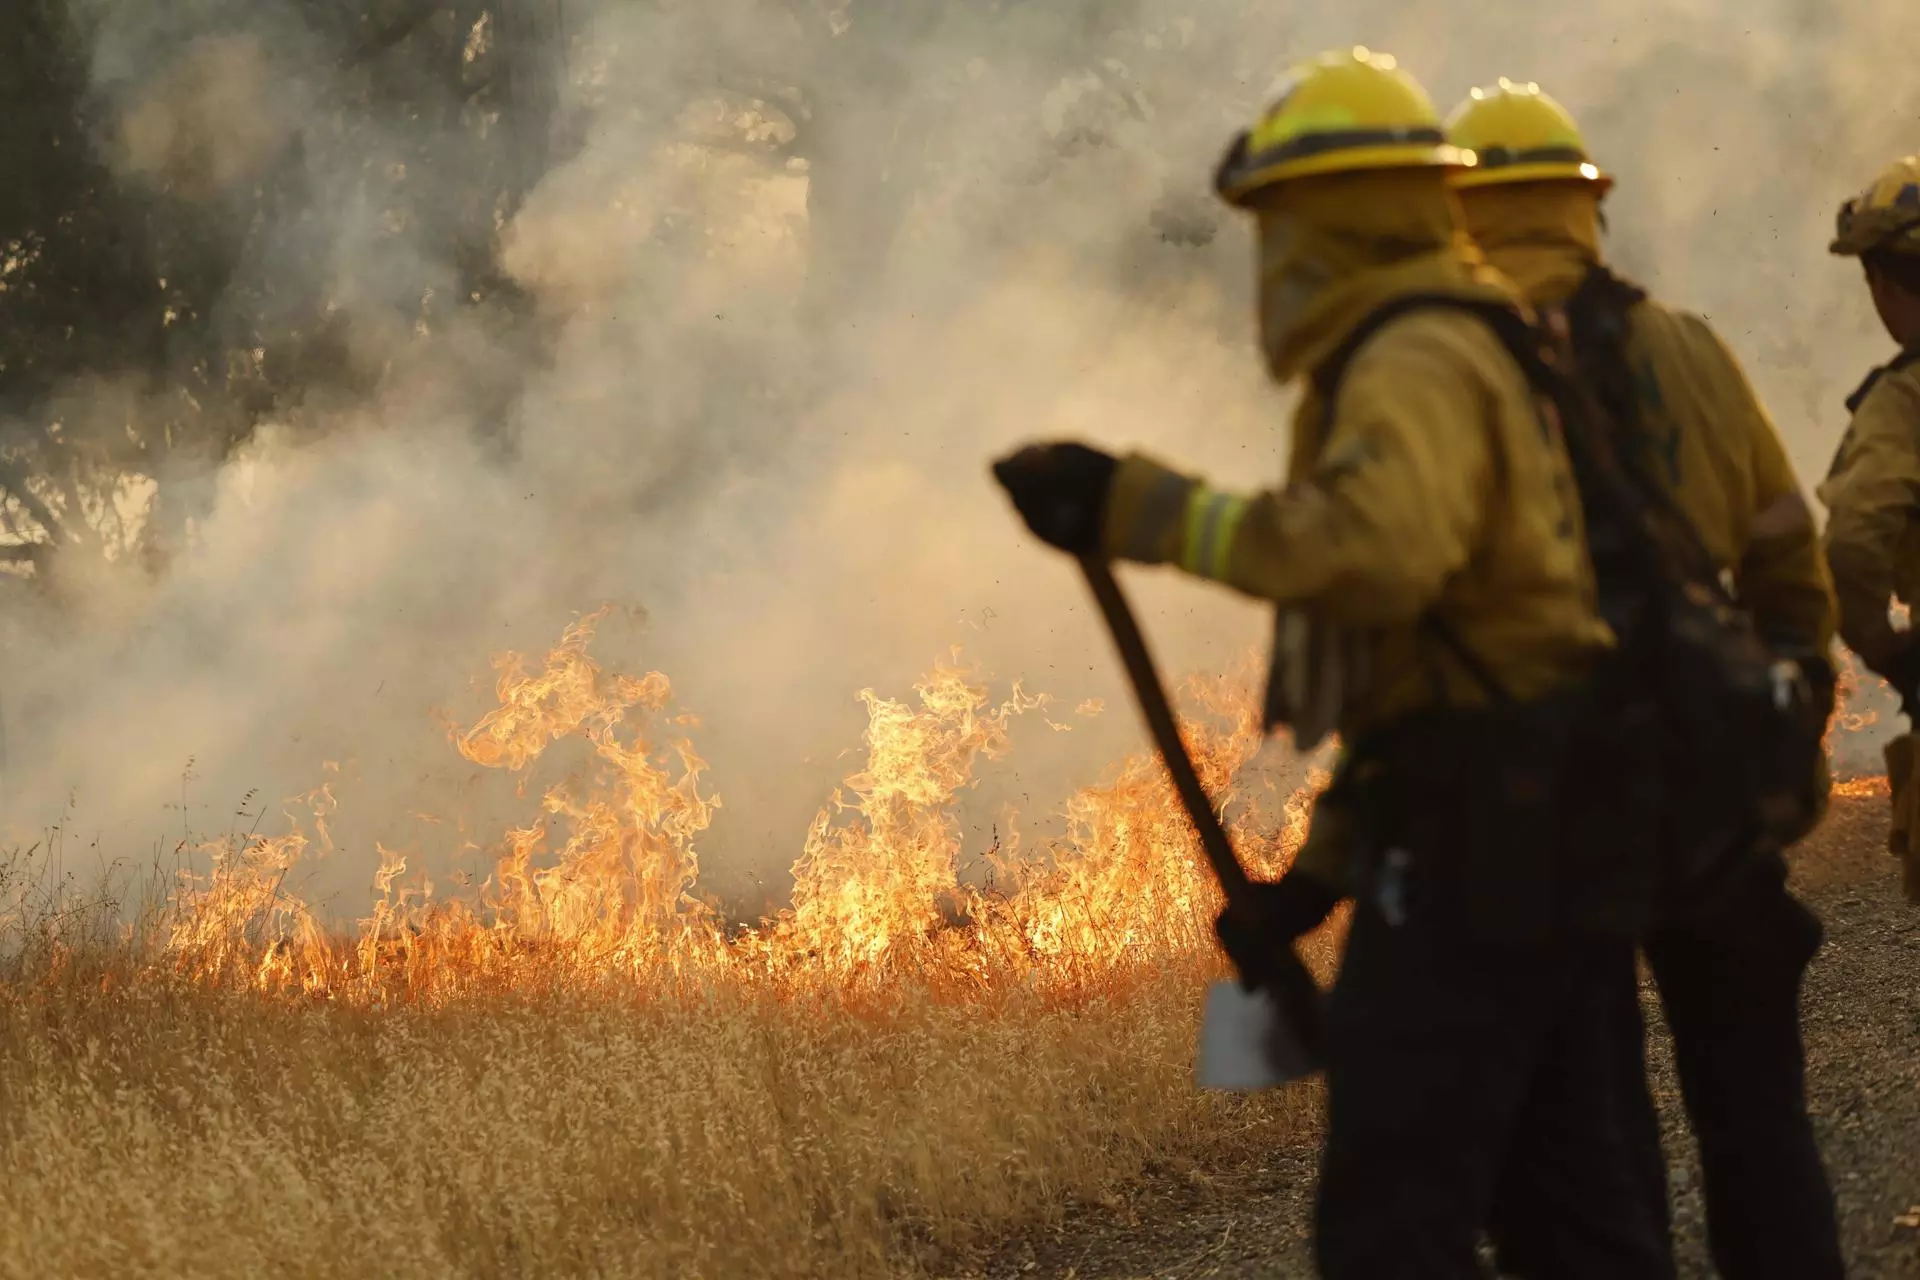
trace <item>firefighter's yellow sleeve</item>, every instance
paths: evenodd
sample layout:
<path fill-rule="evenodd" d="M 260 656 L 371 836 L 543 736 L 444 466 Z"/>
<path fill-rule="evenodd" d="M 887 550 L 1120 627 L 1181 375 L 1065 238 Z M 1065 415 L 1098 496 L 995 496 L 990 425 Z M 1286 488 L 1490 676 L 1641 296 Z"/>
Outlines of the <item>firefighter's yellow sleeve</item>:
<path fill-rule="evenodd" d="M 1830 513 L 1824 542 L 1839 605 L 1841 637 L 1873 669 L 1883 672 L 1906 638 L 1892 627 L 1888 615 L 1896 578 L 1895 551 L 1910 522 L 1920 515 L 1920 383 L 1902 373 L 1881 378 L 1855 412 L 1829 477 L 1818 490 Z"/>
<path fill-rule="evenodd" d="M 1356 358 L 1343 385 L 1338 411 L 1309 473 L 1286 487 L 1248 496 L 1215 489 L 1137 454 L 1122 460 L 1109 501 L 1104 532 L 1108 554 L 1149 563 L 1169 563 L 1265 600 L 1286 604 L 1311 600 L 1322 617 L 1338 625 L 1377 626 L 1415 622 L 1439 597 L 1446 580 L 1466 564 L 1489 499 L 1491 456 L 1485 388 L 1453 350 L 1415 338 L 1395 342 L 1389 367 L 1370 367 L 1368 350 Z"/>
<path fill-rule="evenodd" d="M 1736 596 L 1750 610 L 1763 636 L 1772 644 L 1825 654 L 1833 643 L 1838 621 L 1834 591 L 1814 520 L 1773 424 L 1762 416 L 1754 441 L 1756 504 L 1747 552 L 1735 568 Z"/>
<path fill-rule="evenodd" d="M 1709 367 L 1717 370 L 1714 412 L 1722 422 L 1744 424 L 1752 495 L 1745 548 L 1733 566 L 1737 597 L 1751 612 L 1761 633 L 1772 643 L 1826 653 L 1834 637 L 1838 619 L 1833 588 L 1813 518 L 1776 427 L 1732 351 L 1705 322 L 1689 316 L 1699 341 L 1711 345 Z"/>

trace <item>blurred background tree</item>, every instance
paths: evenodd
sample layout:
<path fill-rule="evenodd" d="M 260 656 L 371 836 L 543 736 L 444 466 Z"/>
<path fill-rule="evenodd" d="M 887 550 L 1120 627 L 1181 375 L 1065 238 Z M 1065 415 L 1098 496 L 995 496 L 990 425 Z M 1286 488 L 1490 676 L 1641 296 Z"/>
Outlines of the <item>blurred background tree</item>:
<path fill-rule="evenodd" d="M 47 587 L 108 562 L 162 567 L 212 501 L 212 476 L 268 417 L 297 430 L 377 391 L 406 343 L 433 342 L 454 308 L 481 322 L 490 356 L 467 362 L 475 426 L 511 447 L 519 379 L 536 366 L 552 328 L 502 265 L 503 233 L 528 193 L 584 143 L 579 126 L 610 96 L 575 64 L 592 61 L 580 0 L 194 0 L 176 7 L 126 0 L 14 0 L 0 19 L 0 391 L 0 588 Z M 738 453 L 741 394 L 794 401 L 833 383 L 835 325 L 877 296 L 911 227 L 961 228 L 971 251 L 1075 231 L 1023 222 L 1021 184 L 1116 181 L 1113 161 L 1149 166 L 1168 194 L 1110 254 L 1114 282 L 1136 292 L 1195 269 L 1176 248 L 1211 244 L 1219 216 L 1205 195 L 1204 170 L 1222 136 L 1256 104 L 1265 82 L 1219 77 L 1233 24 L 1205 21 L 1208 10 L 1242 0 L 1196 0 L 1194 17 L 1143 23 L 1132 5 L 1093 0 L 732 0 L 637 0 L 616 12 L 679 25 L 691 56 L 646 90 L 653 129 L 805 179 L 805 286 L 798 311 L 819 350 L 800 386 L 744 354 L 713 398 L 714 430 L 686 433 L 690 451 Z M 1180 129 L 1147 129 L 1173 98 Z"/>
<path fill-rule="evenodd" d="M 145 32 L 140 82 L 116 85 L 98 63 L 103 27 L 126 18 L 126 7 L 78 0 L 14 0 L 0 18 L 0 313 L 0 563 L 14 583 L 49 584 L 100 559 L 161 561 L 180 542 L 208 476 L 269 412 L 287 412 L 309 398 L 363 392 L 381 368 L 348 349 L 330 243 L 311 226 L 317 205 L 356 200 L 378 211 L 381 230 L 410 250 L 393 258 L 422 278 L 388 280 L 393 297 L 413 299 L 427 334 L 433 308 L 454 305 L 498 310 L 504 328 L 524 323 L 523 300 L 498 265 L 499 229 L 548 167 L 565 37 L 559 0 L 296 0 L 277 15 L 271 39 L 322 60 L 325 88 L 267 85 L 299 106 L 287 129 L 261 128 L 246 164 L 178 148 L 176 121 L 144 108 L 142 94 L 221 110 L 224 81 L 275 66 L 241 40 L 204 36 L 217 22 Z M 356 191 L 313 190 L 317 174 L 337 182 L 340 166 L 307 163 L 316 149 L 359 157 Z"/>

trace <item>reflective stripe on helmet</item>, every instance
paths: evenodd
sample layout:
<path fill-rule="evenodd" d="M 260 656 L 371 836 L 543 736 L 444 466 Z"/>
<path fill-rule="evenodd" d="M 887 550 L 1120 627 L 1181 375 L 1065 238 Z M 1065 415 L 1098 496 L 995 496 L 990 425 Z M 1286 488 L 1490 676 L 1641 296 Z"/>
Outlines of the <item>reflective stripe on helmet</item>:
<path fill-rule="evenodd" d="M 1507 147 L 1493 146 L 1477 149 L 1478 169 L 1488 170 L 1523 164 L 1564 163 L 1577 165 L 1590 163 L 1590 157 L 1583 148 L 1576 146 L 1551 146 L 1516 150 Z"/>
<path fill-rule="evenodd" d="M 1403 128 L 1361 129 L 1306 133 L 1255 153 L 1249 152 L 1250 140 L 1248 133 L 1239 135 L 1215 172 L 1215 192 L 1231 200 L 1248 178 L 1303 160 L 1340 153 L 1357 153 L 1395 147 L 1432 147 L 1437 161 L 1450 164 L 1471 163 L 1471 158 L 1446 146 L 1444 132 L 1438 128 L 1410 127 Z"/>
<path fill-rule="evenodd" d="M 1445 140 L 1442 130 L 1435 128 L 1414 127 L 1410 128 L 1361 129 L 1303 134 L 1253 155 L 1247 160 L 1251 167 L 1265 167 L 1294 159 L 1335 151 L 1397 145 L 1442 145 Z"/>

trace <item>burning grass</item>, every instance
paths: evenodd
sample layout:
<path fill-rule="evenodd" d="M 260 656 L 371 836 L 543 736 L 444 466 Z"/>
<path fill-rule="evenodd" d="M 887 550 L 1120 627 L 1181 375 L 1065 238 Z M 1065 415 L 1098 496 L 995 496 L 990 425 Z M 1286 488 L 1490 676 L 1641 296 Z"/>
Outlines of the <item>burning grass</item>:
<path fill-rule="evenodd" d="M 107 900 L 17 899 L 0 941 L 0 1274 L 854 1276 L 952 1270 L 975 1246 L 1134 1178 L 1146 1162 L 1235 1141 L 1276 1142 L 1318 1106 L 1311 1089 L 1256 1100 L 1200 1095 L 1190 1078 L 1199 999 L 1218 969 L 1208 934 L 1216 899 L 1158 761 L 1136 757 L 1066 803 L 1067 836 L 1029 856 L 1001 846 L 993 892 L 962 882 L 958 798 L 1010 743 L 1010 724 L 1043 701 L 1016 688 L 998 703 L 958 665 L 933 670 L 909 704 L 868 693 L 867 757 L 803 834 L 791 908 L 748 929 L 731 928 L 697 896 L 696 842 L 718 807 L 665 677 L 609 674 L 590 655 L 595 618 L 582 619 L 540 664 L 500 659 L 496 708 L 452 738 L 466 760 L 521 776 L 559 741 L 580 743 L 592 764 L 535 798 L 538 816 L 501 836 L 479 889 L 441 896 L 396 853 L 381 849 L 370 912 L 349 928 L 326 924 L 288 888 L 304 860 L 328 846 L 331 790 L 304 797 L 304 821 L 271 838 L 237 838 L 201 848 L 199 866 L 130 926 Z M 1240 849 L 1268 875 L 1287 865 L 1304 829 L 1305 792 L 1262 804 L 1245 771 L 1260 741 L 1251 697 L 1205 691 L 1187 736 L 1210 792 L 1229 797 Z"/>
<path fill-rule="evenodd" d="M 491 875 L 474 894 L 441 898 L 383 849 L 372 911 L 351 930 L 329 927 L 287 890 L 291 872 L 326 839 L 331 792 L 308 796 L 311 820 L 286 834 L 207 847 L 204 867 L 130 928 L 105 906 L 14 913 L 0 992 L 0 1142 L 8 1194 L 0 1198 L 0 1274 L 863 1275 L 948 1265 L 974 1243 L 1134 1176 L 1144 1163 L 1232 1131 L 1269 1139 L 1314 1104 L 1309 1093 L 1249 1102 L 1199 1095 L 1190 1078 L 1214 897 L 1157 762 L 1139 757 L 1067 803 L 1068 838 L 1030 860 L 1001 849 L 997 894 L 960 883 L 956 797 L 1009 743 L 1009 722 L 1040 702 L 1017 689 L 997 704 L 957 666 L 935 669 L 910 705 L 868 694 L 867 759 L 805 833 L 791 909 L 741 932 L 697 899 L 695 842 L 716 808 L 664 676 L 613 676 L 593 662 L 591 617 L 573 627 L 537 671 L 513 656 L 500 661 L 497 708 L 454 740 L 467 760 L 520 773 L 558 740 L 584 740 L 595 767 L 539 797 L 540 817 L 502 837 Z M 1213 699 L 1188 731 L 1200 770 L 1216 794 L 1228 794 L 1260 740 L 1249 699 Z M 1302 796 L 1263 811 L 1250 794 L 1234 810 L 1241 847 L 1269 872 L 1286 865 L 1301 833 Z"/>

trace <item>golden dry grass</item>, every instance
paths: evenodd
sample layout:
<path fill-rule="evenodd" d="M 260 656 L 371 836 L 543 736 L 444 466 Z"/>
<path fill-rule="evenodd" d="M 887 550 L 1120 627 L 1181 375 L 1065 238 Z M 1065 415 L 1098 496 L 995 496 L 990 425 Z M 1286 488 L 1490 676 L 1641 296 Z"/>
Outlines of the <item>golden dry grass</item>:
<path fill-rule="evenodd" d="M 218 845 L 203 875 L 174 887 L 129 927 L 105 894 L 84 903 L 23 887 L 0 857 L 0 1276 L 867 1276 L 953 1273 L 998 1239 L 1133 1180 L 1148 1162 L 1284 1140 L 1319 1107 L 1312 1088 L 1252 1099 L 1200 1094 L 1191 1078 L 1199 1000 L 1219 968 L 1207 927 L 1217 901 L 1157 760 L 1137 757 L 1065 803 L 1069 834 L 984 894 L 958 882 L 954 797 L 1006 743 L 1007 719 L 1035 703 L 1019 693 L 997 706 L 948 667 L 920 686 L 918 707 L 870 696 L 866 762 L 804 838 L 792 909 L 733 935 L 694 897 L 694 840 L 711 810 L 690 745 L 647 738 L 669 696 L 664 677 L 608 677 L 586 655 L 591 620 L 570 631 L 539 673 L 503 659 L 499 706 L 455 742 L 470 761 L 523 771 L 557 737 L 584 737 L 602 767 L 549 788 L 540 819 L 503 836 L 493 875 L 470 900 L 438 901 L 400 885 L 398 861 L 383 865 L 371 914 L 352 932 L 325 927 L 282 887 L 333 803 L 322 791 L 312 831 Z M 1250 698 L 1213 699 L 1189 739 L 1210 791 L 1228 795 L 1261 738 Z M 1234 827 L 1242 851 L 1263 875 L 1284 868 L 1301 836 L 1302 796 L 1264 814 L 1243 795 Z M 1321 937 L 1317 967 L 1329 969 L 1336 937 Z"/>
<path fill-rule="evenodd" d="M 0 1275 L 874 1276 L 951 1268 L 970 1246 L 1054 1212 L 1066 1197 L 1095 1197 L 1138 1173 L 1144 1160 L 1222 1141 L 1227 1130 L 1274 1138 L 1313 1102 L 1308 1094 L 1251 1102 L 1198 1093 L 1190 1076 L 1201 968 L 1191 959 L 1114 976 L 1106 992 L 1067 1002 L 1014 988 L 963 1001 L 904 982 L 855 1006 L 829 995 L 768 997 L 738 986 L 671 1000 L 599 993 L 530 1000 L 507 994 L 439 1007 L 370 1011 L 331 1001 L 301 1003 L 175 981 L 120 982 L 75 959 L 0 998 Z"/>
<path fill-rule="evenodd" d="M 1216 903 L 1158 761 L 1137 758 L 1066 804 L 1069 836 L 982 893 L 957 882 L 954 801 L 979 760 L 1005 750 L 1007 718 L 1036 703 L 1019 693 L 997 706 L 948 667 L 928 678 L 916 707 L 870 696 L 866 763 L 805 836 L 792 908 L 753 931 L 731 934 L 692 896 L 695 838 L 711 810 L 690 745 L 651 739 L 669 695 L 664 677 L 609 677 L 586 656 L 591 620 L 571 630 L 540 672 L 503 659 L 499 707 L 455 741 L 470 761 L 523 771 L 550 741 L 571 735 L 592 745 L 598 773 L 557 782 L 542 798 L 543 817 L 503 836 L 492 877 L 470 900 L 438 902 L 406 890 L 389 862 L 369 917 L 348 933 L 322 924 L 283 888 L 308 844 L 324 841 L 325 796 L 310 831 L 230 841 L 129 929 L 111 905 L 0 899 L 0 1276 L 859 1276 L 952 1272 L 978 1247 L 1136 1176 L 1146 1161 L 1224 1142 L 1274 1140 L 1317 1105 L 1311 1092 L 1254 1100 L 1200 1094 L 1191 1079 L 1199 1000 L 1218 967 L 1207 928 Z M 1201 772 L 1224 795 L 1260 738 L 1244 697 L 1190 728 Z M 1299 805 L 1284 813 L 1239 810 L 1242 849 L 1268 874 L 1285 865 L 1299 836 Z"/>

